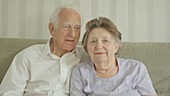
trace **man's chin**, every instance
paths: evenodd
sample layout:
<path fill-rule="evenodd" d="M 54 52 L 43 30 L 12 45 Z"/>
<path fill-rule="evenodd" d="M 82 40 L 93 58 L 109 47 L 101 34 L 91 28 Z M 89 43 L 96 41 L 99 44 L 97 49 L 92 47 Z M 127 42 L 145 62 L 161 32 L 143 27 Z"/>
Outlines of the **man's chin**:
<path fill-rule="evenodd" d="M 68 46 L 64 49 L 69 52 L 73 51 L 76 47 L 70 47 Z"/>

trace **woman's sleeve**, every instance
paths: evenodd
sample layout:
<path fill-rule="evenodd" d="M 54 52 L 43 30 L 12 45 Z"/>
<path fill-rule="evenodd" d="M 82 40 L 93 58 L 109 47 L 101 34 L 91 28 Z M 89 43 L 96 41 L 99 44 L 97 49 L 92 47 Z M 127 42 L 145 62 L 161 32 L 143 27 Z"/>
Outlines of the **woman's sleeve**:
<path fill-rule="evenodd" d="M 148 72 L 147 69 L 143 63 L 141 63 L 139 67 L 137 76 L 136 81 L 136 88 L 141 95 L 148 96 L 157 96 L 155 90 L 154 90 L 152 82 Z"/>
<path fill-rule="evenodd" d="M 83 93 L 84 84 L 83 86 L 81 71 L 80 72 L 81 69 L 77 66 L 75 66 L 72 71 L 71 75 L 70 79 L 71 77 L 70 84 L 70 96 L 86 96 L 84 92 Z"/>

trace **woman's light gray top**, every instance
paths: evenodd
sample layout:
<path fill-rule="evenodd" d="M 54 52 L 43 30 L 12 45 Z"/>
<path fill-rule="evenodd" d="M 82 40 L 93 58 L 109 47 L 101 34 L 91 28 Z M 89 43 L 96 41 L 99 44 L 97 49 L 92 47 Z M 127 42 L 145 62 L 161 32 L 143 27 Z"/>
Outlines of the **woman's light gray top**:
<path fill-rule="evenodd" d="M 114 76 L 110 78 L 100 78 L 96 76 L 96 74 L 93 62 L 91 61 L 88 62 L 90 63 L 84 64 L 85 63 L 78 64 L 74 67 L 72 71 L 70 84 L 71 84 L 70 92 L 70 96 L 139 96 L 143 95 L 156 96 L 156 93 L 154 89 L 150 78 L 147 70 L 144 64 L 138 61 L 130 59 L 127 59 L 117 58 L 118 65 L 119 69 L 118 73 Z"/>

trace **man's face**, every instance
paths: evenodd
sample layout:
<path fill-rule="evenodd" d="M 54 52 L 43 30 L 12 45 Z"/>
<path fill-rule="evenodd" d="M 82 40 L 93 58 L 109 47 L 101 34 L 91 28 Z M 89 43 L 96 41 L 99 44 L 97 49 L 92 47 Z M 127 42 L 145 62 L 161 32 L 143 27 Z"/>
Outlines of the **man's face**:
<path fill-rule="evenodd" d="M 57 53 L 64 53 L 72 51 L 76 46 L 76 44 L 77 44 L 79 40 L 80 34 L 81 28 L 80 30 L 81 24 L 80 26 L 81 20 L 80 15 L 75 11 L 71 9 L 64 9 L 59 13 L 59 17 L 57 23 L 58 21 L 58 25 L 53 27 L 55 28 L 54 29 L 52 33 L 51 34 L 53 38 L 54 42 L 53 47 L 55 48 L 53 48 L 56 54 Z"/>

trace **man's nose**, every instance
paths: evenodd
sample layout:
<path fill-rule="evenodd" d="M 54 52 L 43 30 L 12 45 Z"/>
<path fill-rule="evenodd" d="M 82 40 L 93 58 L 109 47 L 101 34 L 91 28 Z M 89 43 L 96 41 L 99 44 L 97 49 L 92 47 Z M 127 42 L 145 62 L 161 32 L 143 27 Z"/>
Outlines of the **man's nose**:
<path fill-rule="evenodd" d="M 72 37 L 75 37 L 75 32 L 74 28 L 71 28 L 70 33 L 71 38 Z"/>

